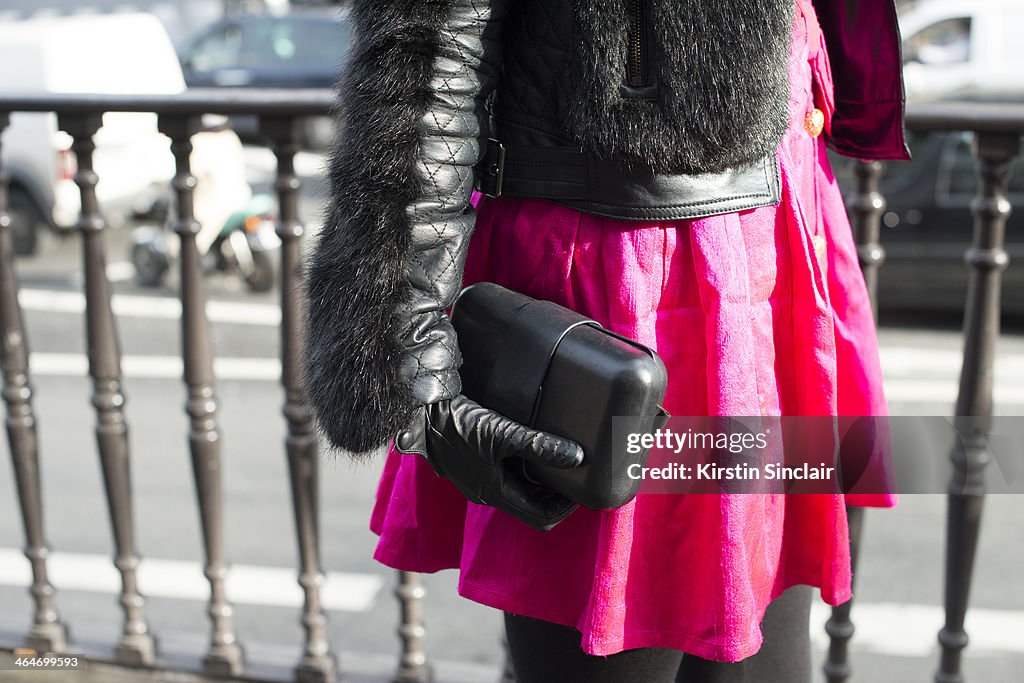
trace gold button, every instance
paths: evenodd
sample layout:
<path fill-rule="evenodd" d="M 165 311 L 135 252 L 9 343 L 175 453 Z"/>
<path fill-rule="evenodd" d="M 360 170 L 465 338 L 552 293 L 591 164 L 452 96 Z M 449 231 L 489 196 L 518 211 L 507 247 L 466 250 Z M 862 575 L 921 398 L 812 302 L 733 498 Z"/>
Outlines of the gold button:
<path fill-rule="evenodd" d="M 815 107 L 805 116 L 805 128 L 812 137 L 818 137 L 824 129 L 824 123 L 825 121 L 823 112 Z"/>
<path fill-rule="evenodd" d="M 817 235 L 812 236 L 812 241 L 815 252 L 820 257 L 824 255 L 826 247 L 826 241 L 824 237 Z"/>

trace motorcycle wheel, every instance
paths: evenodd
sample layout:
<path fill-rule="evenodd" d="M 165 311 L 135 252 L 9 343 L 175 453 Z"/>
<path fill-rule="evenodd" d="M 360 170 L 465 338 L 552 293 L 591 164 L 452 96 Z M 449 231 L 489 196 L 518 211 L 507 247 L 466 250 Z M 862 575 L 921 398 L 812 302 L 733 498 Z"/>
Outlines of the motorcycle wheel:
<path fill-rule="evenodd" d="M 144 287 L 157 287 L 161 286 L 169 266 L 166 256 L 147 244 L 137 244 L 132 247 L 131 260 L 135 269 L 137 285 Z"/>
<path fill-rule="evenodd" d="M 46 227 L 44 221 L 32 199 L 25 193 L 17 189 L 13 189 L 9 191 L 7 212 L 9 216 L 11 233 L 14 252 L 16 256 L 31 256 L 37 252 L 39 231 Z"/>
<path fill-rule="evenodd" d="M 268 253 L 263 251 L 255 251 L 251 253 L 252 259 L 252 270 L 245 275 L 245 281 L 250 290 L 254 292 L 265 292 L 270 290 L 274 287 L 275 281 L 275 275 L 272 261 Z"/>

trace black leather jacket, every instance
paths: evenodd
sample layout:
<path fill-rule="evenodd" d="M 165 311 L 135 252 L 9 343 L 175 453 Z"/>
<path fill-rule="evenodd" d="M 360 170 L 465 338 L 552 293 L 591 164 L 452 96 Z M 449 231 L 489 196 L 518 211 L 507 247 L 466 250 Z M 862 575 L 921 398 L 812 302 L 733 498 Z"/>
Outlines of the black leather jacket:
<path fill-rule="evenodd" d="M 681 3 L 677 0 L 636 0 L 616 2 L 521 0 L 510 4 L 503 22 L 502 72 L 491 106 L 490 134 L 495 140 L 479 175 L 486 191 L 545 197 L 593 213 L 624 219 L 680 219 L 745 209 L 778 201 L 778 180 L 774 151 L 788 123 L 787 67 L 794 0 L 740 0 Z"/>
<path fill-rule="evenodd" d="M 505 192 L 550 198 L 581 210 L 628 219 L 687 218 L 775 203 L 779 195 L 774 153 L 788 122 L 787 64 L 794 0 L 354 0 L 352 12 L 356 40 L 339 89 L 340 137 L 330 161 L 331 192 L 323 229 L 305 266 L 308 348 L 304 364 L 310 401 L 330 444 L 359 454 L 380 446 L 406 426 L 417 406 L 447 399 L 460 392 L 458 345 L 445 312 L 460 290 L 465 252 L 475 219 L 468 200 L 475 184 L 490 193 Z M 853 28 L 852 11 L 830 13 Z M 891 6 L 893 0 L 867 0 L 867 4 Z"/>

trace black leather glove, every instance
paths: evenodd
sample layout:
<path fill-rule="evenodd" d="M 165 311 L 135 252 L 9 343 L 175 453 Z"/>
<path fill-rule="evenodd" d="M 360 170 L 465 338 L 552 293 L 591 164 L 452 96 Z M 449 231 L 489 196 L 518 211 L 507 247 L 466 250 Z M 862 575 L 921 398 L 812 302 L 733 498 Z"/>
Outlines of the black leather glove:
<path fill-rule="evenodd" d="M 426 405 L 418 411 L 409 429 L 399 433 L 395 440 L 396 451 L 408 454 L 414 453 L 425 457 L 439 475 L 451 481 L 471 502 L 488 505 L 504 511 L 540 530 L 549 530 L 563 520 L 577 507 L 576 503 L 529 480 L 523 472 L 524 460 L 551 467 L 568 469 L 581 465 L 584 456 L 582 448 L 575 442 L 524 426 L 459 394 L 452 399 Z"/>

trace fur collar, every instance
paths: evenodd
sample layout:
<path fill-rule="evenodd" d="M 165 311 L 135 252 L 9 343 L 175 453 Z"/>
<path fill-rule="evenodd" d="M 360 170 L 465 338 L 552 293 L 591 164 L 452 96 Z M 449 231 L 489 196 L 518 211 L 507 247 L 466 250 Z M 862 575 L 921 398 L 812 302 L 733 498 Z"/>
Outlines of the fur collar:
<path fill-rule="evenodd" d="M 563 91 L 562 123 L 572 138 L 601 157 L 653 168 L 655 172 L 715 172 L 759 159 L 775 150 L 788 123 L 788 62 L 794 0 L 647 0 L 651 76 L 659 83 L 656 100 L 623 98 L 618 90 L 626 69 L 629 0 L 571 0 L 575 22 Z"/>

